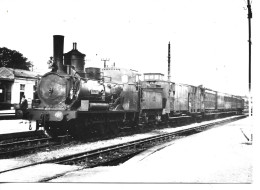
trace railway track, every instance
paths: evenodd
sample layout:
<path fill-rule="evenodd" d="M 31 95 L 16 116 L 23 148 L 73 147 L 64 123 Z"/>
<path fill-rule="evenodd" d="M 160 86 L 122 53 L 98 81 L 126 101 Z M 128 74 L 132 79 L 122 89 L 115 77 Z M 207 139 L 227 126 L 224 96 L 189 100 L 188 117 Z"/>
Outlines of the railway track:
<path fill-rule="evenodd" d="M 189 135 L 204 131 L 211 128 L 216 126 L 217 125 L 222 125 L 229 122 L 234 121 L 239 119 L 237 118 L 231 118 L 233 119 L 229 119 L 222 121 L 216 122 L 208 124 L 202 125 L 192 128 L 185 129 L 170 133 L 165 134 L 157 135 L 156 136 L 138 140 L 117 145 L 115 145 L 99 149 L 71 155 L 57 159 L 56 161 L 51 163 L 61 164 L 80 165 L 81 165 L 82 161 L 83 159 L 83 161 L 87 160 L 88 163 L 91 159 L 91 157 L 102 157 L 102 160 L 107 154 L 111 154 L 113 152 L 119 153 L 130 152 L 132 152 L 128 150 L 135 150 L 129 155 L 138 153 L 151 147 L 155 145 L 161 144 L 179 137 L 185 137 Z M 99 161 L 96 165 L 96 163 L 90 163 L 86 164 L 88 168 L 89 167 L 94 167 L 98 165 L 100 165 Z M 106 163 L 109 163 L 111 161 L 107 162 L 106 160 Z M 102 165 L 105 163 L 100 163 Z"/>
<path fill-rule="evenodd" d="M 0 134 L 0 140 L 1 138 L 0 144 L 6 143 L 7 142 L 11 142 L 17 140 L 21 140 L 27 138 L 27 139 L 29 138 L 33 138 L 37 137 L 46 136 L 44 132 L 45 131 L 40 130 L 38 131 L 29 131 L 13 133 Z"/>
<path fill-rule="evenodd" d="M 30 152 L 38 150 L 42 148 L 48 147 L 52 146 L 51 147 L 63 144 L 67 141 L 69 137 L 67 136 L 61 136 L 57 138 L 52 138 L 44 137 L 32 139 L 28 140 L 29 139 L 19 141 L 15 141 L 13 142 L 0 144 L 0 158 L 7 158 L 16 156 L 24 154 Z"/>
<path fill-rule="evenodd" d="M 157 135 L 152 137 L 141 139 L 134 141 L 106 147 L 89 151 L 82 152 L 62 157 L 54 159 L 47 160 L 40 162 L 27 165 L 3 171 L 0 171 L 0 174 L 3 173 L 28 167 L 46 163 L 64 164 L 75 165 L 79 165 L 80 169 L 73 170 L 73 171 L 82 170 L 82 169 L 95 167 L 103 165 L 114 165 L 123 162 L 128 159 L 141 152 L 155 146 L 180 138 L 188 136 L 192 134 L 198 133 L 214 127 L 238 120 L 247 116 L 241 116 L 239 117 L 226 119 L 221 121 L 215 122 L 208 124 L 201 125 L 191 128 L 185 129 L 170 133 Z M 65 174 L 61 174 L 58 176 L 46 178 L 41 180 L 41 182 L 49 181 Z"/>

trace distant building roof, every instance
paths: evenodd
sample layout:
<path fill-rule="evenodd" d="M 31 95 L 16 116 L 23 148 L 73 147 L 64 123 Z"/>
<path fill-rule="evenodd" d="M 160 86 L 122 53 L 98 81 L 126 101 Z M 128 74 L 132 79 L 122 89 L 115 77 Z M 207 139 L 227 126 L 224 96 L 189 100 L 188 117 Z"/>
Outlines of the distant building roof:
<path fill-rule="evenodd" d="M 0 67 L 0 80 L 12 80 L 10 81 L 14 80 L 15 76 L 14 78 L 14 74 L 13 71 L 8 68 L 4 67 Z"/>
<path fill-rule="evenodd" d="M 142 73 L 145 75 L 159 75 L 164 76 L 164 74 L 160 73 Z"/>
<path fill-rule="evenodd" d="M 39 74 L 38 74 L 34 72 L 20 69 L 16 69 L 4 67 L 0 67 L 0 80 L 13 80 L 16 78 L 14 77 L 26 78 L 30 78 L 34 79 L 38 78 Z"/>

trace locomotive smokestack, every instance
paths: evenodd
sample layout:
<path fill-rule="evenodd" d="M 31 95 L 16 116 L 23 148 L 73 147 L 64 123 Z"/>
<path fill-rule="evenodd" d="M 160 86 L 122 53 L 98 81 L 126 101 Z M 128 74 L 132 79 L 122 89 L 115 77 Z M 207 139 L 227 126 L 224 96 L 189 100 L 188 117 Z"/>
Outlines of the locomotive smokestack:
<path fill-rule="evenodd" d="M 63 57 L 64 41 L 64 36 L 58 35 L 54 35 L 53 38 L 53 55 L 54 63 L 57 67 L 57 72 L 64 72 L 63 69 Z"/>
<path fill-rule="evenodd" d="M 170 48 L 170 43 L 169 41 L 168 48 L 168 81 L 171 81 L 171 61 Z"/>

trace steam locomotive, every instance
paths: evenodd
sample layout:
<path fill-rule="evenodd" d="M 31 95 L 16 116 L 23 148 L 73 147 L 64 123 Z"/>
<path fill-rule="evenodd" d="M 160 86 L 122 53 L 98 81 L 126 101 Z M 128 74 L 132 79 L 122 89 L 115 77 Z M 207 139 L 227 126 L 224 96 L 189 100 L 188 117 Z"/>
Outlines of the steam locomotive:
<path fill-rule="evenodd" d="M 101 68 L 89 67 L 84 69 L 85 63 L 84 61 L 85 55 L 77 50 L 77 44 L 73 42 L 73 49 L 67 53 L 63 54 L 64 36 L 54 35 L 53 58 L 52 71 L 44 74 L 38 82 L 37 92 L 39 99 L 37 105 L 35 100 L 27 115 L 28 119 L 36 121 L 36 128 L 43 127 L 50 136 L 56 136 L 68 133 L 77 137 L 85 137 L 95 133 L 105 134 L 110 133 L 117 133 L 120 127 L 129 127 L 133 128 L 149 124 L 164 123 L 185 119 L 199 119 L 205 117 L 215 117 L 220 115 L 241 114 L 243 110 L 244 103 L 241 97 L 221 93 L 199 86 L 198 87 L 184 84 L 177 84 L 168 80 L 163 80 L 163 74 L 159 73 L 144 73 L 144 79 L 140 81 L 140 74 L 135 70 L 120 68 L 114 66 Z"/>

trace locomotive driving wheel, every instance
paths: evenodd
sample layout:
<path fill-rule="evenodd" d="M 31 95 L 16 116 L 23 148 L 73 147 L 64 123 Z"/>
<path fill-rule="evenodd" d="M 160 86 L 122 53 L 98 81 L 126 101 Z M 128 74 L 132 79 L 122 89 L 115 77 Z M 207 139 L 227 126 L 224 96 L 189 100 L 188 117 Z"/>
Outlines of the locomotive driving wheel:
<path fill-rule="evenodd" d="M 68 133 L 75 138 L 80 139 L 86 139 L 92 136 L 90 135 L 92 134 L 90 128 L 91 123 L 87 119 L 79 118 L 77 120 L 73 120 L 69 121 L 68 128 Z"/>
<path fill-rule="evenodd" d="M 67 135 L 67 129 L 66 125 L 58 124 L 53 122 L 49 122 L 45 124 L 44 131 L 47 136 L 55 138 L 59 136 Z"/>

